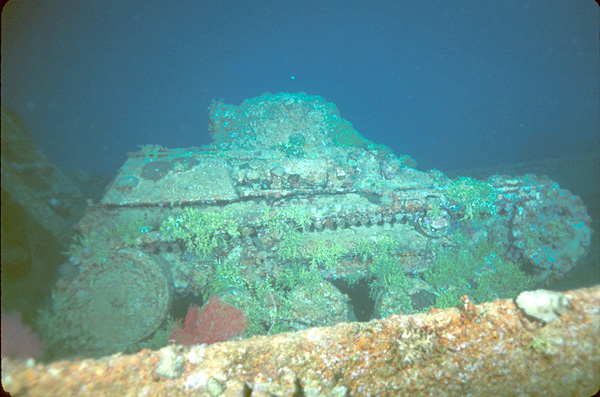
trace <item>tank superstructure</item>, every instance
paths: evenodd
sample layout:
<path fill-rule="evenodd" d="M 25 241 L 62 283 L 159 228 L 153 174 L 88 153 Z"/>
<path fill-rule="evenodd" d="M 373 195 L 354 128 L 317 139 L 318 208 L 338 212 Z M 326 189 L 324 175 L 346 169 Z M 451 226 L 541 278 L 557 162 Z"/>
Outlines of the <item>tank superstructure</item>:
<path fill-rule="evenodd" d="M 587 252 L 590 242 L 590 219 L 580 199 L 547 178 L 530 175 L 514 177 L 496 175 L 483 182 L 467 178 L 451 180 L 438 171 L 419 172 L 408 155 L 395 156 L 388 148 L 366 141 L 339 113 L 334 105 L 316 96 L 283 93 L 250 99 L 237 106 L 214 101 L 209 110 L 213 145 L 179 150 L 147 145 L 129 157 L 99 203 L 89 208 L 79 225 L 81 236 L 70 252 L 71 261 L 81 268 L 76 278 L 59 280 L 55 290 L 53 313 L 47 319 L 57 330 L 56 343 L 68 340 L 74 349 L 103 353 L 130 349 L 153 335 L 165 321 L 174 298 L 219 295 L 244 311 L 250 320 L 249 335 L 296 330 L 354 320 L 353 305 L 361 304 L 345 294 L 350 286 L 368 285 L 375 305 L 374 316 L 385 317 L 392 313 L 411 313 L 435 305 L 449 305 L 466 293 L 481 301 L 517 294 L 520 290 L 548 283 L 565 275 Z M 496 279 L 511 277 L 514 286 L 510 291 L 494 284 Z"/>

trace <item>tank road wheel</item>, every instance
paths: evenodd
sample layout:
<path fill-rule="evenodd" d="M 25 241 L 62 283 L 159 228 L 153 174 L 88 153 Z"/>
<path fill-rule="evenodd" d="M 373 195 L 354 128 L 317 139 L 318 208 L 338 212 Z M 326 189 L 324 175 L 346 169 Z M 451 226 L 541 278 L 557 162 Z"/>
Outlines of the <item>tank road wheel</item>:
<path fill-rule="evenodd" d="M 72 282 L 64 293 L 69 297 L 67 307 L 63 307 L 62 316 L 76 329 L 82 348 L 96 354 L 107 354 L 117 351 L 124 351 L 129 346 L 146 338 L 158 329 L 164 320 L 170 308 L 172 287 L 168 271 L 158 257 L 152 257 L 144 253 L 132 249 L 118 251 L 111 256 L 101 265 L 92 265 L 85 268 L 77 279 Z"/>

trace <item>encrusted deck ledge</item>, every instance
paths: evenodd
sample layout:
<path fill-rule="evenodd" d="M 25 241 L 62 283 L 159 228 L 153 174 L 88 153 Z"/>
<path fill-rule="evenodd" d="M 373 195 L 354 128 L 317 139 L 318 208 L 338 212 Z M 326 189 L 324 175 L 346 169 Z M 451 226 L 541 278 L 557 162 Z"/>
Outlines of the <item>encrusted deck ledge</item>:
<path fill-rule="evenodd" d="M 3 361 L 2 383 L 5 390 L 20 395 L 129 395 L 221 395 L 380 395 L 528 395 L 532 394 L 567 395 L 593 395 L 600 386 L 600 328 L 600 287 L 563 292 L 562 309 L 546 321 L 524 314 L 512 300 L 500 300 L 475 306 L 464 296 L 460 309 L 438 310 L 410 316 L 395 316 L 366 323 L 344 323 L 330 328 L 314 328 L 304 331 L 194 347 L 170 346 L 159 351 L 143 351 L 135 355 L 115 355 L 103 358 L 56 362 L 48 365 Z"/>

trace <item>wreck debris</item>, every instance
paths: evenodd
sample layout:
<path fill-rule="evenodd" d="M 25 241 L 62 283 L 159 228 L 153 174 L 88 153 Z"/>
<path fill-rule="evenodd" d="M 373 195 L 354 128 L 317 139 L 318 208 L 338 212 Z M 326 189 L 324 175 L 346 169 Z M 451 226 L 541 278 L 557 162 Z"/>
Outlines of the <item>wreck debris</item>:
<path fill-rule="evenodd" d="M 47 324 L 39 328 L 59 330 L 54 344 L 66 346 L 67 353 L 94 356 L 139 350 L 148 339 L 156 336 L 171 313 L 171 303 L 193 296 L 199 306 L 214 294 L 243 312 L 250 321 L 245 337 L 334 325 L 356 317 L 354 306 L 363 303 L 344 294 L 340 286 L 366 285 L 372 309 L 362 320 L 455 306 L 466 293 L 474 303 L 515 296 L 524 290 L 546 286 L 570 271 L 589 250 L 591 220 L 581 200 L 545 177 L 530 175 L 512 177 L 496 175 L 483 182 L 469 178 L 450 179 L 438 171 L 420 172 L 408 155 L 394 155 L 389 148 L 367 141 L 340 114 L 336 106 L 315 95 L 282 93 L 249 99 L 237 106 L 215 101 L 209 109 L 212 145 L 200 148 L 170 149 L 150 144 L 129 156 L 99 204 L 89 208 L 78 226 L 83 235 L 70 252 L 71 262 L 79 266 L 79 273 L 57 284 Z M 118 280 L 130 280 L 141 299 L 125 292 Z M 104 287 L 100 297 L 96 285 Z M 69 323 L 68 331 L 59 326 Z"/>

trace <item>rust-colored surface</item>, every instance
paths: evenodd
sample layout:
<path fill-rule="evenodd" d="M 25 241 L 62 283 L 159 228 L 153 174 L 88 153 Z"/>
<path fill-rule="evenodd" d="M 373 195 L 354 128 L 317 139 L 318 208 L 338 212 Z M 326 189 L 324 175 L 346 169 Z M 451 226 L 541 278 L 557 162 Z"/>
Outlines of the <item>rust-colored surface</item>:
<path fill-rule="evenodd" d="M 96 360 L 63 361 L 46 365 L 3 362 L 2 382 L 5 389 L 20 395 L 220 395 L 319 395 L 527 395 L 535 394 L 589 396 L 600 388 L 600 328 L 600 286 L 566 292 L 570 307 L 567 313 L 547 324 L 525 318 L 512 301 L 502 300 L 475 306 L 465 297 L 461 309 L 438 310 L 410 316 L 395 316 L 367 323 L 345 323 L 329 328 L 313 328 L 305 331 L 204 346 L 186 347 L 171 346 L 158 351 L 144 351 L 132 356 L 116 355 Z"/>

